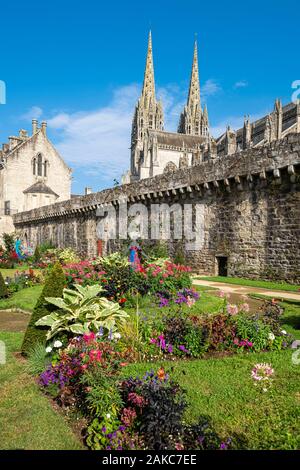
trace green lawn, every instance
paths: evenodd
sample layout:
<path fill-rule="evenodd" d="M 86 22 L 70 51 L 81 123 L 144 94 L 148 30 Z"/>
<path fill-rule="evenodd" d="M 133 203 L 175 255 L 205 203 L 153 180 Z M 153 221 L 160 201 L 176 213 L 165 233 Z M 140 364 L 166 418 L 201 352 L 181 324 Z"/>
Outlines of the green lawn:
<path fill-rule="evenodd" d="M 2 273 L 3 277 L 14 277 L 15 273 L 18 271 L 26 271 L 30 269 L 31 268 L 27 265 L 21 265 L 16 268 L 0 268 L 0 272 Z M 36 271 L 38 270 L 33 270 Z"/>
<path fill-rule="evenodd" d="M 197 276 L 193 278 L 195 279 L 204 280 L 208 281 L 226 283 L 244 286 L 256 287 L 274 290 L 291 291 L 295 292 L 300 291 L 300 285 L 295 285 L 289 284 L 285 282 L 278 282 L 259 280 L 254 280 L 239 278 L 232 277 L 212 276 Z"/>
<path fill-rule="evenodd" d="M 207 415 L 211 417 L 217 430 L 223 438 L 232 437 L 236 435 L 247 442 L 246 447 L 250 449 L 300 449 L 300 430 L 299 426 L 300 412 L 299 371 L 300 365 L 293 365 L 291 359 L 292 351 L 255 354 L 252 353 L 217 359 L 140 364 L 133 364 L 127 367 L 124 372 L 125 376 L 140 375 L 152 369 L 156 371 L 160 366 L 171 372 L 172 377 L 187 390 L 189 406 L 186 418 L 191 422 L 195 422 L 200 415 Z M 253 365 L 259 362 L 270 362 L 275 370 L 275 379 L 271 390 L 266 393 L 260 392 L 254 385 L 250 376 Z"/>
<path fill-rule="evenodd" d="M 10 297 L 6 299 L 0 299 L 0 310 L 10 309 L 15 308 L 19 308 L 26 311 L 32 311 L 35 305 L 37 300 L 40 295 L 44 285 L 35 285 L 37 286 L 30 287 L 22 290 L 15 293 Z"/>
<path fill-rule="evenodd" d="M 58 414 L 52 407 L 47 397 L 42 394 L 33 379 L 25 371 L 24 363 L 14 357 L 13 352 L 20 350 L 23 333 L 6 333 L 0 332 L 0 340 L 4 341 L 8 352 L 7 365 L 0 365 L 0 449 L 67 450 L 74 450 L 83 448 L 80 441 L 73 433 L 61 414 Z"/>
<path fill-rule="evenodd" d="M 280 304 L 284 309 L 284 313 L 282 319 L 282 328 L 292 335 L 297 339 L 300 339 L 300 301 L 292 300 L 285 300 L 280 302 Z M 256 298 L 264 300 L 271 300 L 271 297 L 259 294 L 250 294 L 250 298 Z"/>

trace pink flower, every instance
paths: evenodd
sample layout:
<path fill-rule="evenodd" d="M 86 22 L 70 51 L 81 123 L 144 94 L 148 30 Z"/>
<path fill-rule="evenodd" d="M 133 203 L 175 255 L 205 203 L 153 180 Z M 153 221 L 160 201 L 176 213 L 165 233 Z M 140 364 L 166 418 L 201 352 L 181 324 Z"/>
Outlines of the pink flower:
<path fill-rule="evenodd" d="M 190 297 L 189 295 L 187 298 L 187 302 L 186 302 L 188 307 L 190 308 L 194 305 L 196 301 L 195 299 Z"/>
<path fill-rule="evenodd" d="M 83 335 L 83 339 L 85 343 L 89 343 L 95 341 L 96 337 L 95 333 L 91 332 L 89 334 L 85 334 Z"/>
<path fill-rule="evenodd" d="M 249 304 L 245 302 L 246 303 L 241 304 L 240 307 L 240 311 L 245 312 L 249 312 Z"/>
<path fill-rule="evenodd" d="M 220 290 L 218 293 L 218 295 L 220 298 L 224 298 L 225 296 L 225 292 Z"/>
<path fill-rule="evenodd" d="M 234 304 L 230 304 L 228 305 L 227 306 L 227 313 L 230 315 L 237 315 L 239 310 L 238 311 L 238 306 Z"/>

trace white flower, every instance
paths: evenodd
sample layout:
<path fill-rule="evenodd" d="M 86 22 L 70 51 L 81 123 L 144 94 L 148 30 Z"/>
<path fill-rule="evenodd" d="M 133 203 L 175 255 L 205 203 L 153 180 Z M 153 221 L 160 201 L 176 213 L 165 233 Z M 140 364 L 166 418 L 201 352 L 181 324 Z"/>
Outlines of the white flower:
<path fill-rule="evenodd" d="M 113 335 L 113 338 L 117 340 L 121 338 L 121 334 L 117 332 L 118 333 L 114 333 Z"/>
<path fill-rule="evenodd" d="M 268 336 L 269 340 L 273 341 L 275 339 L 275 335 L 271 332 L 271 334 L 270 332 Z"/>
<path fill-rule="evenodd" d="M 55 341 L 53 346 L 56 348 L 58 348 L 62 347 L 62 342 L 58 340 L 56 341 Z"/>
<path fill-rule="evenodd" d="M 287 335 L 287 334 L 286 330 L 281 330 L 281 332 L 283 335 Z"/>
<path fill-rule="evenodd" d="M 52 347 L 48 346 L 49 347 L 46 347 L 45 351 L 47 352 L 45 353 L 50 353 L 52 351 Z"/>
<path fill-rule="evenodd" d="M 110 419 L 111 415 L 109 413 L 107 414 L 106 415 L 107 419 Z"/>

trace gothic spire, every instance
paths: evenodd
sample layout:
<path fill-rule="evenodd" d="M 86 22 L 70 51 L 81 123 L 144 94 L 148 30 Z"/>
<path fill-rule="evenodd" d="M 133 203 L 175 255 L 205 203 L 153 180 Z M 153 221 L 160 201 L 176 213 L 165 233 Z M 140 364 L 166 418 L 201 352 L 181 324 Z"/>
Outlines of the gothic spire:
<path fill-rule="evenodd" d="M 200 94 L 199 72 L 198 67 L 198 56 L 197 45 L 197 41 L 195 38 L 193 61 L 190 81 L 188 99 L 187 106 L 193 114 L 197 109 L 201 109 Z"/>
<path fill-rule="evenodd" d="M 154 69 L 153 65 L 152 42 L 152 35 L 150 30 L 149 32 L 148 43 L 146 63 L 144 77 L 142 93 L 141 97 L 145 104 L 150 104 L 154 105 L 155 101 L 155 92 Z"/>
<path fill-rule="evenodd" d="M 207 107 L 202 114 L 200 94 L 199 72 L 198 67 L 198 61 L 197 40 L 195 40 L 194 47 L 193 61 L 192 66 L 187 103 L 181 115 L 178 128 L 178 132 L 181 133 L 201 136 L 207 138 L 209 133 L 208 124 L 208 116 Z"/>

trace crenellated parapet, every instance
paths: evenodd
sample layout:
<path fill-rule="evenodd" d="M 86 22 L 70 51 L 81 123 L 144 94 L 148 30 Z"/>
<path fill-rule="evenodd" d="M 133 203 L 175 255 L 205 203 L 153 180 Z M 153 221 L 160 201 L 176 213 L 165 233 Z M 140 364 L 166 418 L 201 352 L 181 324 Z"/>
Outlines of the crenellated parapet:
<path fill-rule="evenodd" d="M 95 211 L 99 205 L 111 204 L 118 204 L 118 201 L 126 196 L 129 201 L 134 202 L 142 200 L 152 200 L 163 199 L 171 194 L 174 196 L 191 195 L 196 192 L 198 196 L 203 192 L 222 188 L 228 193 L 235 184 L 242 190 L 244 184 L 250 186 L 254 179 L 265 180 L 268 175 L 280 183 L 280 177 L 283 172 L 289 175 L 291 183 L 294 182 L 296 173 L 299 173 L 300 163 L 300 134 L 290 134 L 283 139 L 271 142 L 262 147 L 250 148 L 220 158 L 207 160 L 193 167 L 184 168 L 169 172 L 153 177 L 83 196 L 77 196 L 67 201 L 54 204 L 14 215 L 14 223 L 17 228 L 22 224 L 65 216 L 72 216 L 90 211 Z"/>

